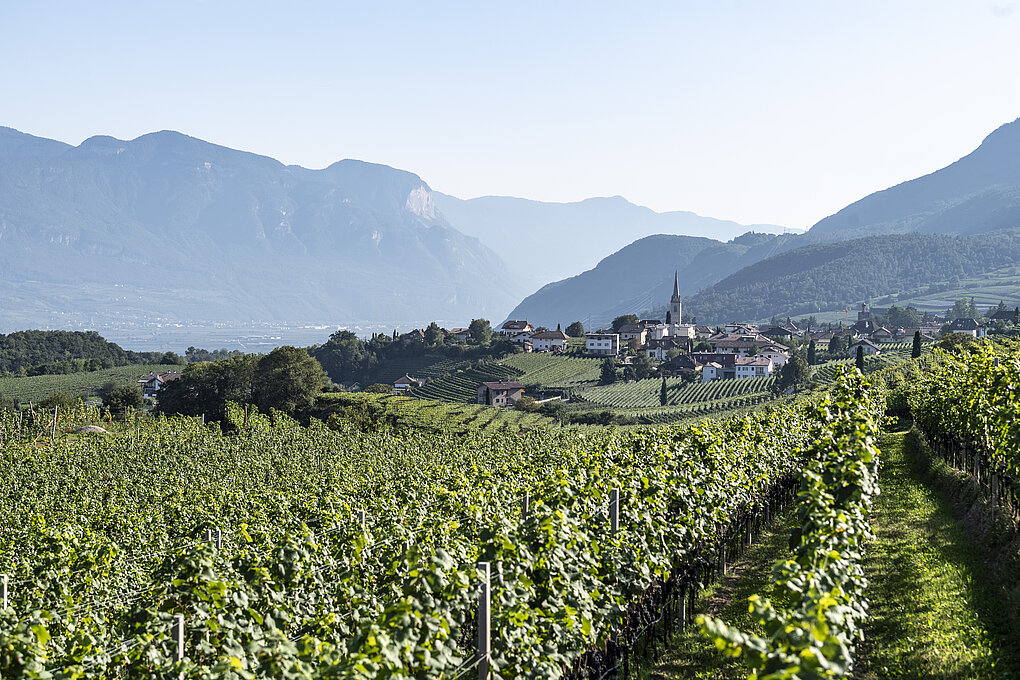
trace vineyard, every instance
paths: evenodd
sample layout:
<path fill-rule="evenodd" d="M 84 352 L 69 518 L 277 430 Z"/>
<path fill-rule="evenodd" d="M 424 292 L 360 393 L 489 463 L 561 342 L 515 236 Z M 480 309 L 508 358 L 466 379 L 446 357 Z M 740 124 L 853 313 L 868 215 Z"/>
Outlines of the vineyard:
<path fill-rule="evenodd" d="M 932 440 L 935 449 L 950 465 L 969 472 L 983 486 L 995 503 L 1006 508 L 1010 515 L 1020 520 L 1020 425 L 1017 418 L 1020 408 L 1020 355 L 1016 343 L 985 345 L 975 352 L 962 356 L 938 351 L 927 369 L 907 391 L 910 409 L 920 427 Z"/>
<path fill-rule="evenodd" d="M 558 423 L 550 418 L 537 414 L 512 409 L 481 405 L 444 402 L 399 396 L 358 393 L 334 393 L 321 396 L 320 403 L 327 411 L 340 407 L 340 413 L 345 414 L 344 407 L 355 405 L 373 413 L 373 421 L 385 423 L 395 429 L 407 428 L 428 429 L 456 434 L 477 433 L 484 434 L 559 427 Z"/>
<path fill-rule="evenodd" d="M 474 404 L 476 402 L 478 385 L 485 381 L 499 381 L 516 380 L 521 373 L 519 369 L 492 362 L 486 362 L 476 366 L 459 370 L 447 376 L 428 381 L 425 385 L 409 390 L 408 395 L 415 398 Z"/>
<path fill-rule="evenodd" d="M 890 367 L 908 360 L 911 355 L 911 345 L 904 343 L 895 343 L 887 346 L 883 345 L 881 355 L 865 355 L 864 360 L 864 373 L 870 373 Z M 841 366 L 854 365 L 856 359 L 833 360 L 813 367 L 813 381 L 823 385 L 832 384 Z"/>
<path fill-rule="evenodd" d="M 773 397 L 772 389 L 776 381 L 774 377 L 722 380 L 705 383 L 685 383 L 681 378 L 667 378 L 667 405 L 682 405 L 733 400 L 746 397 Z M 661 379 L 650 378 L 631 382 L 624 382 L 584 389 L 574 393 L 578 400 L 615 408 L 641 408 L 661 406 Z"/>
<path fill-rule="evenodd" d="M 773 670 L 812 659 L 819 664 L 845 665 L 861 607 L 852 550 L 867 528 L 859 524 L 849 536 L 825 534 L 835 515 L 865 522 L 867 496 L 852 492 L 874 457 L 864 444 L 875 432 L 877 399 L 853 373 L 837 383 L 832 401 L 777 408 L 726 421 L 632 433 L 609 430 L 520 432 L 477 437 L 426 431 L 366 433 L 338 424 L 303 427 L 279 413 L 266 416 L 232 407 L 225 427 L 192 419 L 137 419 L 113 435 L 67 435 L 96 414 L 82 407 L 61 414 L 56 424 L 6 413 L 0 421 L 0 573 L 7 574 L 7 605 L 0 614 L 0 673 L 3 677 L 452 678 L 489 671 L 500 677 L 599 677 L 625 662 L 634 641 L 660 621 L 685 621 L 693 593 L 785 498 L 795 475 L 808 464 L 800 489 L 811 508 L 796 559 L 782 575 L 792 590 L 799 579 L 819 579 L 827 588 L 807 591 L 794 609 L 762 609 L 784 634 L 759 648 Z M 736 640 L 722 622 L 705 621 L 721 640 Z M 812 620 L 829 622 L 823 635 L 810 625 Z"/>
<path fill-rule="evenodd" d="M 135 384 L 138 379 L 152 372 L 179 371 L 184 367 L 177 365 L 164 365 L 136 364 L 89 372 L 23 377 L 0 378 L 0 396 L 10 399 L 16 399 L 24 403 L 37 402 L 54 393 L 60 392 L 75 398 L 88 398 L 98 396 L 100 388 L 109 380 L 119 384 Z"/>
<path fill-rule="evenodd" d="M 539 386 L 549 389 L 567 389 L 586 384 L 597 382 L 600 378 L 601 360 L 596 358 L 569 357 L 543 353 L 532 353 L 528 354 L 515 354 L 498 362 L 523 372 L 515 379 L 527 386 Z"/>
<path fill-rule="evenodd" d="M 415 357 L 400 357 L 387 360 L 383 366 L 374 377 L 374 381 L 386 384 L 392 384 L 401 377 L 405 375 L 421 379 L 432 379 L 445 376 L 453 372 L 470 366 L 470 362 L 462 359 L 451 359 L 434 356 L 426 355 Z"/>

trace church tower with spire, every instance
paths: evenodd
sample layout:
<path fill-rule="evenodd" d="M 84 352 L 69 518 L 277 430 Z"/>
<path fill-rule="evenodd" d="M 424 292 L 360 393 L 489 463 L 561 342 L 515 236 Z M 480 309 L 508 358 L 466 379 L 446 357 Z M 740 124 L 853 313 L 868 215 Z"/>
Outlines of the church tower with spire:
<path fill-rule="evenodd" d="M 670 303 L 670 316 L 672 324 L 677 325 L 682 324 L 682 299 L 679 293 L 678 276 L 678 272 L 675 272 L 675 276 L 674 287 Z"/>

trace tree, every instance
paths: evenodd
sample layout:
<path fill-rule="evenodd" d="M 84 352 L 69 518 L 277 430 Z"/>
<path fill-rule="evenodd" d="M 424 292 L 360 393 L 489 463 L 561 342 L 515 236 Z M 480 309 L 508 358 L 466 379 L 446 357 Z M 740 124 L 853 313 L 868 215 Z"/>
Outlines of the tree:
<path fill-rule="evenodd" d="M 144 404 L 143 392 L 138 384 L 128 384 L 126 385 L 115 385 L 109 389 L 104 388 L 103 403 L 110 411 L 115 416 L 122 417 L 126 415 L 128 408 L 137 409 L 143 408 Z"/>
<path fill-rule="evenodd" d="M 468 328 L 470 337 L 478 344 L 486 344 L 491 340 L 492 334 L 491 326 L 489 321 L 485 319 L 480 318 L 471 320 Z"/>
<path fill-rule="evenodd" d="M 444 336 L 441 328 L 433 320 L 424 331 L 424 341 L 427 346 L 435 346 L 443 340 Z"/>
<path fill-rule="evenodd" d="M 269 354 L 261 358 L 258 362 L 252 383 L 253 400 L 263 412 L 267 412 L 272 408 L 291 414 L 310 409 L 326 383 L 326 374 L 321 365 L 304 350 L 291 346 L 283 346 L 275 349 Z"/>
<path fill-rule="evenodd" d="M 226 403 L 232 401 L 239 403 L 250 403 L 252 396 L 252 382 L 257 358 L 253 355 L 242 355 L 214 362 L 202 362 L 189 364 L 178 379 L 165 384 L 158 393 L 157 411 L 162 414 L 171 415 L 175 414 L 196 416 L 203 415 L 208 419 L 220 421 L 224 420 Z"/>
<path fill-rule="evenodd" d="M 539 406 L 534 398 L 529 396 L 523 396 L 514 403 L 515 410 L 526 412 L 538 412 Z"/>
<path fill-rule="evenodd" d="M 647 378 L 651 376 L 653 369 L 651 358 L 645 352 L 638 352 L 633 358 L 631 364 L 634 370 L 635 378 L 639 380 Z"/>
<path fill-rule="evenodd" d="M 815 365 L 817 357 L 816 354 L 816 343 L 814 339 L 811 339 L 807 351 L 807 361 L 808 365 Z"/>
<path fill-rule="evenodd" d="M 911 354 L 912 358 L 917 358 L 921 356 L 922 346 L 920 329 L 914 332 L 912 350 Z"/>
<path fill-rule="evenodd" d="M 671 325 L 672 323 L 671 311 L 667 311 L 666 313 L 665 324 L 667 325 Z"/>
<path fill-rule="evenodd" d="M 856 352 L 856 360 L 855 364 L 857 369 L 863 372 L 864 368 L 864 352 L 863 345 L 858 345 Z"/>
<path fill-rule="evenodd" d="M 55 407 L 66 407 L 71 406 L 77 403 L 78 399 L 64 392 L 54 392 L 45 397 L 41 400 L 36 405 L 43 409 L 51 410 Z"/>
<path fill-rule="evenodd" d="M 959 298 L 955 301 L 953 306 L 947 312 L 947 320 L 951 322 L 957 319 L 964 318 L 978 318 L 979 314 L 974 303 L 974 299 Z"/>
<path fill-rule="evenodd" d="M 334 382 L 341 383 L 359 382 L 364 383 L 368 381 L 378 362 L 376 354 L 352 332 L 347 330 L 337 330 L 324 345 L 312 349 L 311 356 L 317 360 Z M 374 345 L 381 341 L 377 338 Z"/>
<path fill-rule="evenodd" d="M 638 317 L 633 314 L 625 314 L 627 315 L 622 315 L 615 318 L 612 323 L 613 332 L 618 333 L 623 326 L 634 324 L 638 323 Z"/>
<path fill-rule="evenodd" d="M 668 398 L 667 389 L 666 377 L 663 375 L 660 390 L 660 405 L 664 406 L 667 405 Z"/>
<path fill-rule="evenodd" d="M 840 354 L 845 350 L 845 346 L 843 343 L 843 336 L 839 335 L 835 335 L 830 341 L 828 348 L 828 352 L 830 356 L 836 356 Z"/>
<path fill-rule="evenodd" d="M 374 383 L 364 388 L 361 392 L 379 394 L 392 394 L 394 390 L 392 385 L 381 383 Z"/>
<path fill-rule="evenodd" d="M 614 383 L 617 377 L 616 366 L 616 361 L 611 358 L 607 358 L 602 362 L 600 374 L 600 384 L 606 385 Z"/>
<path fill-rule="evenodd" d="M 694 344 L 693 349 L 694 352 L 712 352 L 712 345 L 705 340 L 701 340 Z"/>
<path fill-rule="evenodd" d="M 786 389 L 807 382 L 810 376 L 810 370 L 806 361 L 798 356 L 792 356 L 780 370 L 779 383 L 780 389 Z"/>
<path fill-rule="evenodd" d="M 568 325 L 564 333 L 570 337 L 580 337 L 584 336 L 585 332 L 583 325 L 580 321 L 575 321 Z"/>

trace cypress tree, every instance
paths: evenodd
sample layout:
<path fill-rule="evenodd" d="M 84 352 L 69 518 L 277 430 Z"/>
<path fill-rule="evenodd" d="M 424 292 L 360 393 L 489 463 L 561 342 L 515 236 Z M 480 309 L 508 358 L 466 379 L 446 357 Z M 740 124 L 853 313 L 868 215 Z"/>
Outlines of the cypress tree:
<path fill-rule="evenodd" d="M 917 358 L 921 356 L 921 335 L 918 329 L 913 336 L 913 343 L 912 350 L 911 354 L 912 358 Z"/>
<path fill-rule="evenodd" d="M 807 363 L 810 365 L 816 365 L 816 344 L 814 339 L 812 339 L 809 344 L 807 352 Z"/>
<path fill-rule="evenodd" d="M 857 369 L 863 373 L 864 365 L 864 354 L 863 345 L 858 345 L 856 353 L 856 365 Z"/>
<path fill-rule="evenodd" d="M 667 311 L 666 313 L 666 317 L 665 321 L 666 325 L 670 325 L 672 323 L 671 312 L 672 311 Z"/>
<path fill-rule="evenodd" d="M 667 386 L 665 374 L 662 378 L 662 381 L 660 391 L 660 404 L 663 406 L 667 405 L 668 398 L 667 395 Z"/>

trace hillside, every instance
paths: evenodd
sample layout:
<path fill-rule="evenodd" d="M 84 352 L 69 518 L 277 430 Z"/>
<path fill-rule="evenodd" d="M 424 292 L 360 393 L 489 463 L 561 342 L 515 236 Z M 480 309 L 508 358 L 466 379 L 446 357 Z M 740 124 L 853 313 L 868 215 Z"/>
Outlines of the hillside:
<path fill-rule="evenodd" d="M 74 147 L 0 127 L 0 295 L 6 301 L 0 314 L 0 330 L 76 320 L 94 327 L 143 323 L 160 324 L 209 320 L 245 323 L 254 319 L 330 323 L 419 324 L 434 319 L 462 320 L 505 313 L 524 291 L 499 257 L 476 239 L 458 232 L 436 212 L 429 186 L 416 175 L 380 165 L 345 159 L 319 171 L 284 165 L 273 159 L 223 147 L 174 132 L 151 133 L 130 141 L 95 136 Z"/>
<path fill-rule="evenodd" d="M 510 313 L 509 318 L 520 318 L 551 327 L 580 319 L 587 328 L 606 323 L 621 314 L 633 313 L 654 307 L 669 300 L 672 290 L 674 270 L 679 270 L 680 292 L 684 297 L 704 288 L 745 266 L 777 252 L 792 237 L 761 234 L 747 234 L 726 243 L 702 237 L 655 235 L 638 240 L 604 259 L 594 268 L 579 275 L 547 285 L 525 299 Z"/>
<path fill-rule="evenodd" d="M 434 192 L 436 206 L 455 228 L 480 240 L 498 253 L 520 275 L 530 277 L 538 286 L 590 269 L 610 252 L 617 251 L 637 239 L 656 234 L 671 234 L 703 237 L 725 241 L 747 232 L 783 233 L 790 230 L 776 225 L 742 225 L 735 222 L 706 217 L 685 211 L 659 212 L 634 204 L 619 196 L 589 199 L 568 203 L 543 202 L 511 197 L 489 196 L 465 200 Z"/>
<path fill-rule="evenodd" d="M 819 222 L 806 234 L 773 237 L 747 249 L 746 236 L 725 244 L 694 239 L 670 241 L 668 236 L 641 239 L 608 256 L 589 272 L 544 286 L 511 311 L 510 318 L 526 318 L 545 324 L 580 319 L 599 325 L 623 313 L 657 314 L 669 297 L 669 273 L 678 268 L 686 313 L 706 323 L 797 315 L 836 310 L 865 301 L 917 301 L 927 307 L 946 309 L 946 297 L 958 292 L 1004 300 L 1003 290 L 1020 281 L 1012 269 L 1020 264 L 1012 229 L 1020 228 L 1020 123 L 1019 119 L 992 132 L 975 151 L 944 169 L 867 196 Z M 978 278 L 994 275 L 986 292 Z"/>
<path fill-rule="evenodd" d="M 855 202 L 814 225 L 808 233 L 813 237 L 838 237 L 842 231 L 860 235 L 867 233 L 917 232 L 968 235 L 1020 225 L 1020 118 L 993 131 L 975 151 L 946 167 L 932 173 L 875 193 Z"/>
<path fill-rule="evenodd" d="M 1020 263 L 1020 231 L 1008 231 L 966 237 L 920 234 L 877 236 L 802 247 L 764 259 L 738 271 L 685 300 L 685 309 L 707 323 L 810 314 L 818 311 L 833 310 L 894 293 L 901 299 L 945 289 L 944 284 Z"/>

